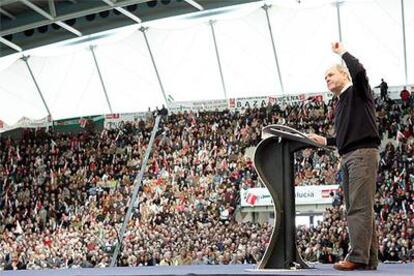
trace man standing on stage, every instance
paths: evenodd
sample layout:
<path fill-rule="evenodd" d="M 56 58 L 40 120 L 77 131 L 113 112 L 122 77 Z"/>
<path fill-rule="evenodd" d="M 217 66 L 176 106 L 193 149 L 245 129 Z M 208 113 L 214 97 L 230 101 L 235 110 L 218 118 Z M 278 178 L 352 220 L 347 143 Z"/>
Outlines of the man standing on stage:
<path fill-rule="evenodd" d="M 380 140 L 376 121 L 374 100 L 365 70 L 358 60 L 345 50 L 341 42 L 332 43 L 332 51 L 342 57 L 346 65 L 335 65 L 328 69 L 325 76 L 328 89 L 339 98 L 335 111 L 335 127 L 336 137 L 328 138 L 314 134 L 309 134 L 309 138 L 320 144 L 336 146 L 341 156 L 341 168 L 344 173 L 343 187 L 345 199 L 349 235 L 351 248 L 345 260 L 334 264 L 334 268 L 338 270 L 355 270 L 359 269 L 376 270 L 378 263 L 378 241 L 376 233 L 374 207 L 374 199 L 376 188 L 376 182 L 379 159 L 379 150 Z"/>

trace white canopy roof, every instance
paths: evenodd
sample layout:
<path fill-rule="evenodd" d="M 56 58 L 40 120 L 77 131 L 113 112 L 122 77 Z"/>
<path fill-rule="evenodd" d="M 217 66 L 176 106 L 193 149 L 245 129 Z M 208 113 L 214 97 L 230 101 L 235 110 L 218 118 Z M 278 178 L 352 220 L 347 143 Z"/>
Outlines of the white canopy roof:
<path fill-rule="evenodd" d="M 360 59 L 367 69 L 372 86 L 377 86 L 383 77 L 390 85 L 414 84 L 414 1 L 379 0 L 365 1 L 349 1 L 303 0 L 276 0 L 244 5 L 213 12 L 204 12 L 143 24 L 149 28 L 145 32 L 149 44 L 149 49 L 139 25 L 45 47 L 23 53 L 29 56 L 28 63 L 53 119 L 111 113 L 104 91 L 104 85 L 113 113 L 144 111 L 166 103 L 160 84 L 166 96 L 178 101 L 191 101 L 251 96 L 288 94 L 325 91 L 324 72 L 329 65 L 340 60 L 330 52 L 330 43 L 339 39 L 340 28 L 342 40 L 349 51 Z M 12 125 L 23 116 L 34 119 L 42 118 L 49 115 L 20 52 L 0 59 L 0 120 Z M 272 5 L 268 12 L 277 58 L 276 62 L 265 11 L 262 7 L 264 3 Z M 402 1 L 404 5 L 406 44 L 407 80 L 405 76 Z M 103 81 L 102 85 L 89 45 L 96 45 L 94 51 Z M 219 56 L 222 74 L 221 78 L 217 56 Z M 158 70 L 160 81 L 156 77 L 155 66 Z M 212 29 L 215 34 L 217 52 L 214 41 Z M 215 20 L 212 28 L 209 20 Z M 152 63 L 150 49 L 154 59 Z"/>

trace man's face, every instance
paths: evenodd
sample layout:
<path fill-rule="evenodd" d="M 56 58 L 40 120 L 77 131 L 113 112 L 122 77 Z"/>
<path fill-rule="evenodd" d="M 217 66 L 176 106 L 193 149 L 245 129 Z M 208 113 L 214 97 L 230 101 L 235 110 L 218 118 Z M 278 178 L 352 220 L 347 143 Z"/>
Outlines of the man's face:
<path fill-rule="evenodd" d="M 326 71 L 325 78 L 328 90 L 338 96 L 341 91 L 345 85 L 347 81 L 347 78 L 345 73 L 341 72 L 334 66 L 333 66 Z"/>

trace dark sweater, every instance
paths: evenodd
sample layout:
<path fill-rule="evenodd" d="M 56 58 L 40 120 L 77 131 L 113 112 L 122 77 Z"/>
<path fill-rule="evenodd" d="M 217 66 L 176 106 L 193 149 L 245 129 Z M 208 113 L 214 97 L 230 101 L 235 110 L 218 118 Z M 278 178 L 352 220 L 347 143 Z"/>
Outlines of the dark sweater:
<path fill-rule="evenodd" d="M 347 52 L 341 55 L 346 64 L 351 76 L 353 84 L 340 95 L 336 108 L 335 115 L 335 123 L 336 137 L 326 139 L 328 145 L 336 145 L 340 154 L 342 155 L 357 149 L 364 148 L 377 148 L 380 144 L 380 140 L 378 130 L 376 123 L 375 108 L 374 100 L 371 91 L 365 69 L 354 56 Z"/>

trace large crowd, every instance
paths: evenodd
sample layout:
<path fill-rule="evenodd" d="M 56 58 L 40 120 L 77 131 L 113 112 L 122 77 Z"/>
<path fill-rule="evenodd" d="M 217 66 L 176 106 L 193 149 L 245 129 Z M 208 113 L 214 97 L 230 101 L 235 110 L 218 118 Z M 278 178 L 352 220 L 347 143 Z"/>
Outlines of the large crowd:
<path fill-rule="evenodd" d="M 246 154 L 246 149 L 254 146 L 260 141 L 262 127 L 269 124 L 284 123 L 305 132 L 333 134 L 332 122 L 336 100 L 327 103 L 314 101 L 290 104 L 285 102 L 241 111 L 189 112 L 168 115 L 165 111 L 147 167 L 131 219 L 127 228 L 118 261 L 119 266 L 179 265 L 186 264 L 234 264 L 259 262 L 269 241 L 272 225 L 265 223 L 240 222 L 236 220 L 240 189 L 261 186 L 251 160 Z M 118 239 L 119 230 L 130 202 L 134 183 L 148 144 L 154 122 L 154 114 L 149 111 L 145 119 L 126 123 L 118 128 L 99 131 L 86 131 L 76 134 L 62 134 L 51 129 L 25 130 L 20 141 L 3 136 L 0 143 L 0 269 L 22 269 L 100 267 L 108 266 Z M 378 122 L 384 143 L 382 151 L 375 207 L 377 216 L 381 261 L 405 262 L 414 260 L 414 143 L 413 134 L 414 112 L 414 94 L 410 101 L 402 103 L 380 98 L 376 99 Z M 305 260 L 329 263 L 344 257 L 349 249 L 341 190 L 334 195 L 333 206 L 326 210 L 323 221 L 314 226 L 298 228 L 298 248 Z M 342 175 L 338 168 L 339 156 L 335 153 L 306 150 L 295 156 L 295 185 L 319 185 L 340 183 Z"/>

